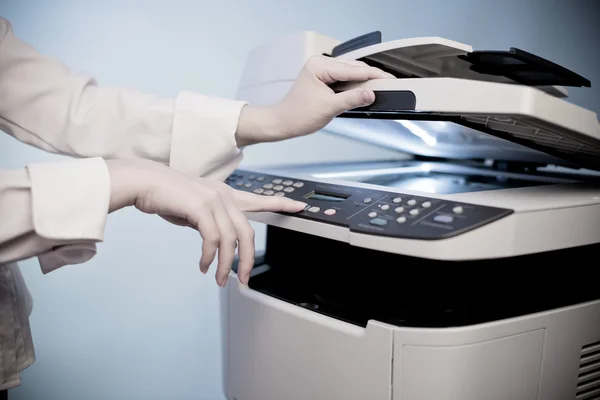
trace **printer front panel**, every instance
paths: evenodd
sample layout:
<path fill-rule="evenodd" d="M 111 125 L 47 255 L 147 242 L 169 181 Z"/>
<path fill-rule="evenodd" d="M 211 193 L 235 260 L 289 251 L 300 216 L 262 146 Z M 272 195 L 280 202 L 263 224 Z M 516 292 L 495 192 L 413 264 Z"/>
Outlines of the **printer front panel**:
<path fill-rule="evenodd" d="M 390 192 L 353 186 L 345 186 L 310 180 L 298 180 L 285 176 L 266 174 L 258 174 L 250 171 L 236 170 L 226 181 L 232 188 L 266 196 L 283 196 L 296 200 L 305 201 L 308 205 L 305 210 L 292 216 L 326 224 L 347 227 L 352 232 L 385 237 L 428 240 L 439 240 L 459 235 L 508 216 L 513 212 L 509 209 L 490 207 L 433 197 Z"/>

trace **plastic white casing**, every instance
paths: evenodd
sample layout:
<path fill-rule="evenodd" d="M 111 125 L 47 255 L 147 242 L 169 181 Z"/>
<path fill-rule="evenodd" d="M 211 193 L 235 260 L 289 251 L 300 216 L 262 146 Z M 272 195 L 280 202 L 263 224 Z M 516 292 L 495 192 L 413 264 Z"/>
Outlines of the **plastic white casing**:
<path fill-rule="evenodd" d="M 234 272 L 222 294 L 224 391 L 230 400 L 557 400 L 573 399 L 576 391 L 594 390 L 576 399 L 600 396 L 600 378 L 580 375 L 600 366 L 600 301 L 484 324 L 450 329 L 411 329 L 371 321 L 363 328 L 328 317 L 260 293 L 238 283 Z M 451 260 L 504 257 L 596 243 L 600 240 L 600 188 L 580 185 L 557 184 L 523 188 L 445 195 L 403 191 L 402 193 L 512 209 L 512 215 L 454 238 L 434 241 L 383 238 L 353 233 L 344 228 L 270 213 L 248 214 L 251 220 L 329 238 L 372 249 L 414 256 Z M 466 84 L 447 77 L 444 64 L 435 64 L 441 55 L 470 51 L 471 47 L 436 37 L 391 42 L 348 53 L 343 56 L 352 59 L 379 52 L 388 47 L 379 61 L 420 72 L 431 79 L 404 79 L 400 82 L 374 81 L 366 84 L 378 90 L 413 89 L 417 98 L 417 108 L 464 114 L 467 106 L 471 114 L 488 113 L 515 115 L 542 114 L 559 126 L 566 124 L 550 96 L 536 100 L 539 90 L 527 88 L 517 89 L 498 82 L 473 81 Z M 329 53 L 339 41 L 308 32 L 274 41 L 251 52 L 237 96 L 256 104 L 272 104 L 285 95 L 306 60 L 314 54 Z M 578 108 L 571 108 L 570 126 L 598 138 L 597 120 L 590 113 Z M 378 186 L 319 177 L 324 182 L 382 189 Z M 433 92 L 456 96 L 456 102 L 442 102 Z M 284 175 L 297 180 L 315 180 L 313 176 Z M 567 93 L 559 88 L 549 88 L 556 98 Z M 474 111 L 472 101 L 466 104 L 470 95 L 480 99 Z M 365 270 L 376 270 L 377 266 L 366 265 Z M 259 173 L 277 174 L 270 171 L 255 170 Z M 398 291 L 403 285 L 411 282 L 398 282 Z M 533 295 L 544 288 L 532 288 Z M 341 273 L 339 285 L 345 284 Z"/>
<path fill-rule="evenodd" d="M 221 297 L 224 314 L 224 357 L 225 391 L 229 399 L 246 400 L 287 399 L 292 400 L 556 400 L 573 399 L 578 387 L 585 388 L 579 373 L 587 369 L 600 367 L 600 301 L 516 318 L 460 328 L 434 329 L 418 329 L 397 327 L 373 321 L 363 328 L 330 318 L 265 295 L 240 284 L 233 277 Z"/>

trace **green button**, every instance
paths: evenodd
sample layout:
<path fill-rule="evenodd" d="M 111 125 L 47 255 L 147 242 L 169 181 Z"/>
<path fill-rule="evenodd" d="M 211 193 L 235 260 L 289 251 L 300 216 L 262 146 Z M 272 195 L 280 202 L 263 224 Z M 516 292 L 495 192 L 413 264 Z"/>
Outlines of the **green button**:
<path fill-rule="evenodd" d="M 383 226 L 387 225 L 387 220 L 380 218 L 375 218 L 371 220 L 370 223 L 374 225 Z"/>

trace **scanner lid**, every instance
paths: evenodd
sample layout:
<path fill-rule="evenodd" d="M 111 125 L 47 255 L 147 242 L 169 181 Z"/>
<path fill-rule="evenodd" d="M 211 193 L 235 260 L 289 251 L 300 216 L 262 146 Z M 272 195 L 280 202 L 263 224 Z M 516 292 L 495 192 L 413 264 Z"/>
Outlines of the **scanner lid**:
<path fill-rule="evenodd" d="M 600 170 L 600 125 L 596 113 L 566 101 L 569 92 L 563 87 L 591 87 L 590 81 L 563 67 L 517 48 L 506 51 L 475 51 L 470 46 L 440 38 L 420 38 L 381 42 L 381 33 L 375 32 L 338 45 L 330 52 L 332 57 L 360 60 L 394 74 L 398 79 L 375 80 L 363 83 L 341 84 L 334 87 L 336 91 L 347 90 L 356 87 L 368 87 L 376 92 L 376 100 L 371 106 L 348 111 L 332 121 L 323 131 L 418 155 L 448 159 L 487 159 L 547 165 L 551 164 L 577 168 Z"/>

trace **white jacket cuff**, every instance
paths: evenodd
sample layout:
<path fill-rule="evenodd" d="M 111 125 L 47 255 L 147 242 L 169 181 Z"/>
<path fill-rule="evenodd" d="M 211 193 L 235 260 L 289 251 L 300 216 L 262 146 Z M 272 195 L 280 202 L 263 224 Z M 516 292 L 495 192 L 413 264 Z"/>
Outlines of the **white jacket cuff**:
<path fill-rule="evenodd" d="M 173 125 L 169 163 L 171 167 L 187 174 L 223 180 L 238 166 L 242 158 L 242 151 L 238 148 L 235 137 L 242 108 L 248 103 L 244 102 L 212 97 L 189 92 L 183 92 L 177 97 Z"/>
<path fill-rule="evenodd" d="M 38 258 L 44 273 L 68 264 L 75 264 L 87 261 L 95 254 L 95 243 L 103 240 L 105 226 L 109 208 L 111 189 L 109 172 L 104 161 L 100 158 L 90 158 L 64 161 L 53 163 L 35 164 L 27 166 L 31 182 L 32 218 L 35 234 L 58 245 Z"/>

